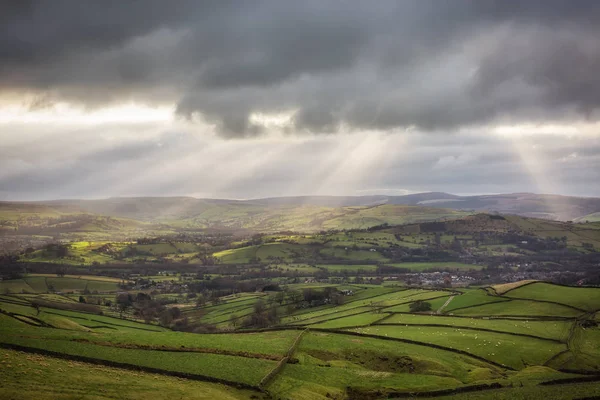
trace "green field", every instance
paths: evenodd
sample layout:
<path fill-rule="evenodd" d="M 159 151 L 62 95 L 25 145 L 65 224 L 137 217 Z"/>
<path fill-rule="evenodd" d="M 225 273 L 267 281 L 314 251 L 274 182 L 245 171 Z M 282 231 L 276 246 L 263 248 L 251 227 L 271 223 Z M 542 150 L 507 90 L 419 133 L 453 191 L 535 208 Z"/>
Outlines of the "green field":
<path fill-rule="evenodd" d="M 528 365 L 542 365 L 553 356 L 567 349 L 566 344 L 493 332 L 480 332 L 454 327 L 424 327 L 407 325 L 409 326 L 376 326 L 365 328 L 357 328 L 353 330 L 360 333 L 395 338 L 406 339 L 434 344 L 460 350 L 515 369 L 521 369 Z M 513 349 L 519 348 L 518 353 Z"/>
<path fill-rule="evenodd" d="M 32 398 L 44 400 L 85 398 L 102 399 L 135 399 L 150 398 L 162 400 L 168 400 L 176 398 L 197 399 L 224 399 L 229 400 L 249 398 L 253 393 L 220 384 L 187 380 L 183 381 L 178 378 L 157 374 L 144 373 L 105 366 L 67 360 L 9 350 L 0 349 L 0 381 L 0 397 L 7 399 L 19 399 Z"/>
<path fill-rule="evenodd" d="M 84 276 L 78 277 L 73 276 L 57 277 L 56 275 L 40 276 L 31 275 L 21 279 L 0 281 L 0 293 L 6 294 L 9 293 L 17 294 L 22 293 L 39 293 L 62 292 L 84 292 L 115 293 L 119 288 L 119 281 L 112 280 L 108 277 L 106 280 L 95 277 L 95 279 L 88 279 Z"/>
<path fill-rule="evenodd" d="M 536 282 L 507 292 L 507 296 L 516 291 L 526 300 L 490 295 L 484 289 L 464 289 L 451 291 L 368 285 L 337 285 L 338 289 L 353 289 L 354 295 L 345 296 L 343 304 L 329 304 L 295 310 L 281 319 L 279 330 L 197 334 L 172 331 L 166 328 L 114 317 L 47 307 L 35 308 L 29 303 L 37 297 L 74 304 L 79 304 L 57 294 L 0 295 L 0 346 L 20 346 L 26 353 L 0 349 L 0 361 L 12 368 L 0 368 L 0 376 L 9 381 L 0 385 L 0 397 L 14 397 L 17 383 L 23 382 L 14 371 L 35 370 L 33 380 L 52 377 L 59 368 L 67 372 L 64 380 L 48 389 L 44 396 L 51 398 L 62 396 L 72 378 L 68 371 L 81 369 L 80 378 L 85 381 L 72 392 L 75 396 L 90 385 L 108 378 L 101 373 L 89 376 L 97 369 L 113 371 L 115 366 L 145 369 L 137 372 L 123 370 L 121 382 L 127 383 L 136 373 L 140 383 L 130 385 L 122 394 L 123 398 L 145 396 L 142 386 L 146 379 L 164 382 L 166 394 L 188 398 L 211 396 L 219 398 L 246 398 L 267 395 L 277 398 L 306 399 L 344 398 L 355 392 L 381 399 L 385 394 L 442 390 L 483 383 L 498 383 L 505 388 L 484 392 L 494 396 L 513 395 L 517 396 L 544 393 L 545 388 L 537 385 L 543 381 L 579 376 L 569 370 L 596 371 L 600 368 L 600 327 L 580 325 L 586 313 L 558 303 L 588 306 L 579 300 L 585 297 L 594 298 L 596 288 L 559 288 L 564 290 L 551 291 Z M 201 308 L 183 304 L 183 316 L 230 329 L 230 316 L 251 313 L 257 298 L 267 299 L 276 292 L 227 295 L 220 304 L 209 303 Z M 431 300 L 434 311 L 450 298 L 450 303 L 440 314 L 410 313 L 409 305 L 416 300 Z M 29 276 L 32 287 L 47 279 L 65 287 L 73 287 L 85 280 L 72 277 Z M 288 363 L 263 386 L 258 386 L 294 345 L 295 349 Z M 99 398 L 109 397 L 113 390 L 109 384 L 105 392 L 89 391 Z M 77 357 L 75 361 L 57 359 L 35 353 L 46 352 L 62 357 Z M 582 393 L 590 393 L 595 384 L 576 384 Z M 266 306 L 285 312 L 286 305 L 265 301 Z M 478 398 L 479 393 L 451 396 L 451 398 Z M 219 379 L 224 385 L 193 380 Z M 117 284 L 89 278 L 86 282 Z M 84 360 L 99 362 L 101 367 L 86 364 Z M 311 284 L 297 284 L 296 289 L 308 288 Z M 176 374 L 190 379 L 172 378 L 168 374 Z M 255 388 L 248 392 L 235 386 Z M 187 394 L 191 390 L 202 391 L 195 394 Z"/>
<path fill-rule="evenodd" d="M 486 329 L 504 332 L 532 335 L 540 337 L 565 341 L 569 334 L 569 330 L 575 322 L 558 320 L 554 321 L 537 321 L 515 320 L 492 319 L 472 318 L 466 318 L 439 316 L 430 316 L 410 314 L 393 314 L 380 323 L 385 324 L 410 325 L 425 325 L 429 324 L 442 325 L 464 328 Z"/>
<path fill-rule="evenodd" d="M 482 289 L 474 289 L 465 291 L 462 295 L 455 297 L 445 309 L 445 312 L 451 312 L 458 309 L 474 306 L 487 303 L 493 303 L 507 300 L 496 296 L 490 295 Z"/>
<path fill-rule="evenodd" d="M 560 286 L 544 283 L 535 283 L 524 286 L 508 291 L 505 296 L 513 298 L 522 298 L 535 300 L 550 301 L 556 302 L 589 311 L 595 311 L 600 310 L 600 292 L 595 288 L 581 288 Z"/>
<path fill-rule="evenodd" d="M 547 316 L 554 317 L 575 317 L 584 313 L 577 310 L 566 306 L 562 306 L 558 304 L 544 303 L 534 301 L 522 300 L 512 300 L 510 301 L 496 302 L 473 307 L 458 309 L 452 311 L 446 310 L 457 315 L 484 316 L 512 316 L 537 317 Z"/>

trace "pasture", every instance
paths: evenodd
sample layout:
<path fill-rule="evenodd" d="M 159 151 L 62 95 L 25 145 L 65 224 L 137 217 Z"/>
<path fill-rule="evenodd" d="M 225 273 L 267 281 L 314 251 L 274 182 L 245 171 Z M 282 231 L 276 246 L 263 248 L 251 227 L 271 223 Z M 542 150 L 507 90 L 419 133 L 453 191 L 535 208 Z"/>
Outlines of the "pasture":
<path fill-rule="evenodd" d="M 10 280 L 0 281 L 0 293 L 7 294 L 31 293 L 29 294 L 61 292 L 63 293 L 74 292 L 83 292 L 90 293 L 94 292 L 105 293 L 115 293 L 119 288 L 120 280 L 95 276 L 91 279 L 84 275 L 80 276 L 74 275 L 59 277 L 55 275 L 45 274 L 47 275 L 28 275 L 23 278 Z"/>
<path fill-rule="evenodd" d="M 12 368 L 0 370 L 0 375 L 11 382 L 0 387 L 0 396 L 16 393 L 17 371 L 24 369 L 39 371 L 33 379 L 53 377 L 50 365 L 66 370 L 65 380 L 48 390 L 48 396 L 61 394 L 73 379 L 71 371 L 81 370 L 82 388 L 114 375 L 113 370 L 123 371 L 120 382 L 128 383 L 134 368 L 140 383 L 150 379 L 165 383 L 165 394 L 194 398 L 188 391 L 195 387 L 208 397 L 239 398 L 261 397 L 321 399 L 349 397 L 351 393 L 377 398 L 407 393 L 460 388 L 471 385 L 496 383 L 502 388 L 481 392 L 491 396 L 520 395 L 543 392 L 542 382 L 565 378 L 580 378 L 573 370 L 593 372 L 600 368 L 600 327 L 582 327 L 580 318 L 591 318 L 585 310 L 595 306 L 582 303 L 581 298 L 594 298 L 597 288 L 556 288 L 565 290 L 549 290 L 546 283 L 514 285 L 501 296 L 482 289 L 443 290 L 365 285 L 298 284 L 289 290 L 322 290 L 326 287 L 354 291 L 342 303 L 295 309 L 269 300 L 277 292 L 247 293 L 222 297 L 221 301 L 200 306 L 182 306 L 183 316 L 232 331 L 231 315 L 240 317 L 251 313 L 257 300 L 262 299 L 267 309 L 275 308 L 282 317 L 275 329 L 199 334 L 172 331 L 166 328 L 99 314 L 43 306 L 38 310 L 29 303 L 40 296 L 69 303 L 69 299 L 53 294 L 0 295 L 0 358 Z M 41 285 L 41 280 L 63 279 L 64 286 L 75 287 L 75 277 L 29 276 L 18 284 Z M 410 313 L 410 304 L 418 300 L 432 302 L 432 312 Z M 128 386 L 125 393 L 144 396 L 141 383 Z M 584 393 L 590 393 L 597 383 L 571 385 Z M 449 398 L 480 398 L 478 393 L 464 393 Z M 450 298 L 448 306 L 435 313 Z M 89 371 L 99 371 L 92 379 Z M 11 346 L 26 352 L 11 351 Z M 107 395 L 113 390 L 109 384 Z"/>

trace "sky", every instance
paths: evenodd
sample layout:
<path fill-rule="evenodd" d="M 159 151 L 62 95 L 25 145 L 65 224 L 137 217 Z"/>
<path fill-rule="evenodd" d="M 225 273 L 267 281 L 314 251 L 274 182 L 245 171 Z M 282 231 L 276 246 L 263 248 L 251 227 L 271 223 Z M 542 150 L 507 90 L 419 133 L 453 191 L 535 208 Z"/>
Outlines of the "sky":
<path fill-rule="evenodd" d="M 436 191 L 464 194 L 528 192 L 600 197 L 600 2 L 592 0 L 459 0 L 297 1 L 103 0 L 22 0 L 0 3 L 0 200 L 33 200 L 127 196 L 186 196 L 239 199 L 299 195 L 332 195 L 401 194 Z"/>

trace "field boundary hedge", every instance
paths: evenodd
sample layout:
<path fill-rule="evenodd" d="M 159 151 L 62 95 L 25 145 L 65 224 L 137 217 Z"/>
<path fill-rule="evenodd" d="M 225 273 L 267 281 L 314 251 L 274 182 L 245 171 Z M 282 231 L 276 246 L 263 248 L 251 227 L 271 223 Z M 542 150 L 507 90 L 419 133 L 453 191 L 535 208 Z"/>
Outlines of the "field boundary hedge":
<path fill-rule="evenodd" d="M 329 318 L 319 321 L 307 323 L 306 324 L 298 323 L 297 326 L 309 326 L 340 319 L 368 313 L 372 313 L 374 309 L 370 309 L 368 310 L 362 311 L 355 313 L 337 317 Z M 290 326 L 296 326 L 296 324 L 294 324 Z M 314 318 L 319 318 L 318 316 Z M 359 308 L 363 308 L 361 307 L 356 307 Z"/>
<path fill-rule="evenodd" d="M 525 337 L 536 339 L 549 341 L 557 343 L 565 344 L 566 343 L 557 339 L 547 338 L 529 334 L 512 332 L 501 331 L 485 328 L 473 327 L 457 326 L 438 324 L 413 324 L 393 323 L 390 324 L 371 324 L 371 326 L 410 326 L 431 327 L 454 328 L 470 330 L 487 332 L 504 334 Z"/>
<path fill-rule="evenodd" d="M 262 378 L 258 385 L 258 386 L 262 391 L 268 385 L 285 366 L 289 360 L 296 350 L 302 338 L 308 330 L 308 328 L 301 332 L 290 347 L 285 355 L 269 373 Z"/>
<path fill-rule="evenodd" d="M 10 295 L 3 295 L 11 298 L 7 299 L 8 298 L 0 298 L 0 302 L 3 302 L 16 305 L 26 306 L 30 307 L 33 305 L 29 302 L 21 299 L 17 297 L 14 297 Z"/>
<path fill-rule="evenodd" d="M 0 309 L 0 314 L 3 314 L 18 320 L 18 321 L 32 326 L 39 327 L 55 328 L 55 327 L 35 317 L 25 315 L 16 313 L 9 312 L 4 310 Z M 21 317 L 28 318 L 39 323 L 39 325 L 36 325 L 24 320 L 16 317 Z"/>
<path fill-rule="evenodd" d="M 412 313 L 410 312 L 393 312 L 385 311 L 390 317 L 396 314 L 400 314 L 415 315 L 431 317 L 454 318 L 472 319 L 493 320 L 505 320 L 522 321 L 526 319 L 532 319 L 542 321 L 565 321 L 576 320 L 578 317 L 542 316 L 508 316 L 510 317 L 493 315 L 491 316 L 479 316 L 459 315 L 437 314 Z"/>
<path fill-rule="evenodd" d="M 6 343 L 0 343 L 0 348 L 2 348 L 30 353 L 43 355 L 63 359 L 88 363 L 98 365 L 102 365 L 129 370 L 146 372 L 177 377 L 192 380 L 223 384 L 229 386 L 256 391 L 263 391 L 257 386 L 251 385 L 246 383 L 231 381 L 225 379 L 217 378 L 199 374 L 195 374 L 166 370 L 156 368 L 99 359 L 83 356 L 67 354 L 38 348 Z"/>
<path fill-rule="evenodd" d="M 564 354 L 569 353 L 570 351 L 570 349 L 568 347 L 567 349 L 560 352 L 554 355 L 545 362 L 544 363 L 543 365 L 545 366 L 549 366 L 553 361 Z M 567 342 L 568 344 L 568 340 L 567 338 Z"/>

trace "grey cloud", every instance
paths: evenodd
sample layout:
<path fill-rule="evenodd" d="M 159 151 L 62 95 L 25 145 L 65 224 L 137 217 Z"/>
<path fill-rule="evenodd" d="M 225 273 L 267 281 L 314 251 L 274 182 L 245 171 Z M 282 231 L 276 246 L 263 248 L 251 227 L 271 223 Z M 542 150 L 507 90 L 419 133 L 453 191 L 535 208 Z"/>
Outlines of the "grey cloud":
<path fill-rule="evenodd" d="M 289 195 L 328 194 L 350 195 L 376 190 L 444 191 L 456 193 L 476 193 L 529 191 L 600 196 L 599 187 L 589 184 L 600 179 L 600 148 L 597 139 L 590 138 L 574 141 L 565 136 L 540 136 L 524 140 L 523 146 L 539 145 L 535 151 L 525 155 L 540 160 L 548 186 L 536 186 L 538 177 L 527 166 L 522 154 L 511 146 L 511 139 L 482 134 L 478 136 L 460 133 L 446 136 L 433 136 L 422 133 L 409 133 L 405 135 L 355 134 L 345 137 L 334 135 L 311 136 L 279 141 L 263 138 L 252 141 L 225 141 L 215 138 L 198 137 L 188 134 L 168 133 L 139 139 L 132 142 L 98 140 L 77 142 L 68 152 L 69 157 L 64 157 L 59 148 L 67 148 L 73 140 L 72 135 L 48 134 L 46 139 L 53 141 L 57 147 L 40 157 L 38 146 L 25 146 L 16 154 L 5 148 L 0 148 L 0 200 L 99 197 L 144 195 L 149 196 L 182 195 L 222 198 L 247 198 Z M 87 137 L 105 137 L 102 127 L 95 132 L 88 132 Z M 561 160 L 574 152 L 577 156 Z M 419 145 L 430 139 L 429 146 Z M 434 167 L 442 160 L 443 168 Z"/>
<path fill-rule="evenodd" d="M 355 130 L 370 129 L 390 130 L 414 126 L 433 132 L 506 121 L 511 122 L 566 121 L 598 118 L 600 82 L 596 74 L 600 66 L 600 6 L 597 1 L 531 0 L 517 2 L 493 0 L 463 1 L 429 0 L 360 2 L 202 1 L 102 1 L 35 0 L 4 4 L 0 10 L 0 90 L 32 90 L 46 94 L 50 100 L 63 98 L 93 106 L 125 99 L 176 103 L 178 112 L 186 116 L 198 113 L 217 125 L 222 136 L 257 136 L 264 130 L 248 121 L 250 114 L 297 110 L 291 132 L 333 132 L 343 125 Z"/>

